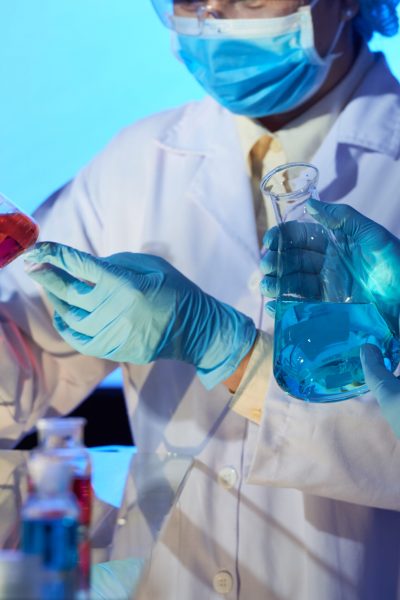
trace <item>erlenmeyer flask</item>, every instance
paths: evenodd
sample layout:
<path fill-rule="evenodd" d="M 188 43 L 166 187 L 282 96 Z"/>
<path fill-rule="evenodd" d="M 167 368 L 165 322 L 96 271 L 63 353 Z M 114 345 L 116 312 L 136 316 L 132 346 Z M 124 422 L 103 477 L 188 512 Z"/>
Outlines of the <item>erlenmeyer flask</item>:
<path fill-rule="evenodd" d="M 0 193 L 0 268 L 3 268 L 35 243 L 39 234 L 39 230 L 38 226 L 32 218 L 20 210 L 9 200 Z"/>
<path fill-rule="evenodd" d="M 311 402 L 327 402 L 343 400 L 365 393 L 367 389 L 360 360 L 360 346 L 365 343 L 375 344 L 383 353 L 386 366 L 393 371 L 399 362 L 399 342 L 377 309 L 368 290 L 358 279 L 352 268 L 339 239 L 330 231 L 317 222 L 305 209 L 305 204 L 310 197 L 317 199 L 318 170 L 315 166 L 304 163 L 290 163 L 276 168 L 265 176 L 261 183 L 261 190 L 272 202 L 279 228 L 279 241 L 277 261 L 277 298 L 275 320 L 274 355 L 274 375 L 280 387 L 294 397 Z"/>

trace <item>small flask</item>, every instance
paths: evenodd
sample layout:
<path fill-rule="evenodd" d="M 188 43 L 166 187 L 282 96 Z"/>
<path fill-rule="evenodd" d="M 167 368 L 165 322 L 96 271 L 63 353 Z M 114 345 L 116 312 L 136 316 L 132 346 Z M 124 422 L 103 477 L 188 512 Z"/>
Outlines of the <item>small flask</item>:
<path fill-rule="evenodd" d="M 36 455 L 28 462 L 28 472 L 34 487 L 34 492 L 30 494 L 22 509 L 21 520 L 21 549 L 25 554 L 38 557 L 42 567 L 40 587 L 40 594 L 41 600 L 70 600 L 77 597 L 78 583 L 78 541 L 79 507 L 75 498 L 70 489 L 72 472 L 69 466 L 55 457 L 51 457 L 44 455 Z"/>
<path fill-rule="evenodd" d="M 76 497 L 80 509 L 79 520 L 79 560 L 80 588 L 87 591 L 90 587 L 90 552 L 89 531 L 91 516 L 92 497 L 91 476 L 91 464 L 90 455 L 83 443 L 83 432 L 86 421 L 84 418 L 47 418 L 40 419 L 37 426 L 39 437 L 39 446 L 34 450 L 33 455 L 40 454 L 56 457 L 70 466 L 72 470 L 72 491 Z"/>
<path fill-rule="evenodd" d="M 4 267 L 33 245 L 36 241 L 39 234 L 39 230 L 38 226 L 32 218 L 20 210 L 9 200 L 0 193 L 0 268 Z"/>

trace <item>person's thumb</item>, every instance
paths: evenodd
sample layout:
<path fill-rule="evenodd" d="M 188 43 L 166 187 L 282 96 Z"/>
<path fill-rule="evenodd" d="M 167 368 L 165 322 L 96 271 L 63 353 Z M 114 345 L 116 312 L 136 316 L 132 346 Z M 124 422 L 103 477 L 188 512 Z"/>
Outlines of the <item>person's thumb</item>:
<path fill-rule="evenodd" d="M 396 436 L 400 438 L 400 382 L 386 367 L 381 353 L 377 346 L 370 344 L 364 344 L 360 350 L 360 357 L 365 377 L 366 382 L 370 390 L 376 398 L 381 407 L 383 413 L 393 430 Z"/>
<path fill-rule="evenodd" d="M 342 204 L 333 204 L 327 203 L 314 199 L 309 199 L 306 204 L 306 211 L 317 221 L 330 229 L 335 230 L 340 229 L 344 234 L 352 236 L 358 231 L 359 227 L 365 224 L 369 220 L 360 213 L 348 205 Z"/>

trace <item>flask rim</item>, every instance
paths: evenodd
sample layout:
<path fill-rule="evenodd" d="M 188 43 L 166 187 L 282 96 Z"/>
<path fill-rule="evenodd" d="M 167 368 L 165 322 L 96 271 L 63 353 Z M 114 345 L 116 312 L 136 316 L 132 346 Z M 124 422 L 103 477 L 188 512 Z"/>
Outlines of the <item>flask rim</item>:
<path fill-rule="evenodd" d="M 268 182 L 273 177 L 282 171 L 284 171 L 293 168 L 305 167 L 315 172 L 315 177 L 312 183 L 312 189 L 316 189 L 317 187 L 319 176 L 319 170 L 314 164 L 303 162 L 290 162 L 279 166 L 268 172 L 262 179 L 260 185 L 260 189 L 263 195 L 272 198 L 276 202 L 281 202 L 302 197 L 305 193 L 310 191 L 310 182 L 305 186 L 294 191 L 279 193 L 275 193 L 266 188 Z"/>

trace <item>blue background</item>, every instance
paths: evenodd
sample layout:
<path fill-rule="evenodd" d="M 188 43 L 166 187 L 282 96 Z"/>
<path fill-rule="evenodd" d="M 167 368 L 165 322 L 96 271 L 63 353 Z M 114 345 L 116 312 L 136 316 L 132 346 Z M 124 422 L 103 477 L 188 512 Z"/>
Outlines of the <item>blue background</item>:
<path fill-rule="evenodd" d="M 0 190 L 29 213 L 49 194 L 71 178 L 120 128 L 145 115 L 202 96 L 203 92 L 170 51 L 169 33 L 158 20 L 149 0 L 14 0 L 0 3 L 0 29 L 1 33 L 0 64 Z M 394 72 L 400 79 L 400 37 L 389 39 L 376 37 L 372 47 L 384 50 Z"/>

